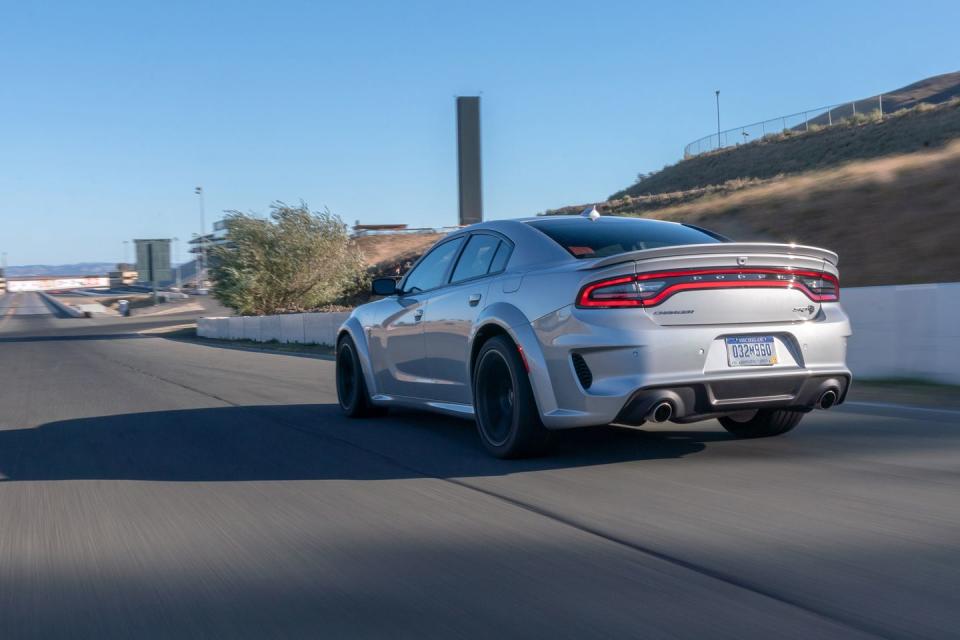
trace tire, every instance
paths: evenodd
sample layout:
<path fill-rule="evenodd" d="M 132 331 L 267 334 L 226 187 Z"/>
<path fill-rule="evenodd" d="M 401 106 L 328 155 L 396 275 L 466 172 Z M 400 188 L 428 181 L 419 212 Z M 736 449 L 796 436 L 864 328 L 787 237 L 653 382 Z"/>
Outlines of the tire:
<path fill-rule="evenodd" d="M 759 409 L 749 420 L 737 420 L 730 416 L 720 417 L 719 421 L 726 430 L 740 438 L 757 438 L 781 435 L 793 429 L 801 420 L 805 412 L 800 410 L 778 409 Z"/>
<path fill-rule="evenodd" d="M 374 406 L 371 402 L 354 342 L 349 336 L 345 336 L 338 341 L 336 356 L 336 384 L 338 401 L 342 410 L 348 417 L 355 418 L 368 417 L 384 413 L 382 408 Z"/>
<path fill-rule="evenodd" d="M 473 394 L 478 430 L 482 444 L 488 452 L 499 458 L 516 458 L 533 456 L 542 453 L 548 444 L 549 432 L 542 423 L 525 367 L 517 347 L 505 336 L 495 336 L 483 344 L 477 356 L 473 373 Z"/>

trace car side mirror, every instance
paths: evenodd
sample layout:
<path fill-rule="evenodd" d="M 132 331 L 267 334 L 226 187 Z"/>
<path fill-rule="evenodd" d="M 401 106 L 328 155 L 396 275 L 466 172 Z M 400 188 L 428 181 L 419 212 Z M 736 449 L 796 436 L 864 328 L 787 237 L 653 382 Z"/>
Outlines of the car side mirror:
<path fill-rule="evenodd" d="M 373 295 L 382 296 L 389 296 L 397 294 L 397 282 L 394 278 L 386 277 L 372 279 L 372 291 Z"/>

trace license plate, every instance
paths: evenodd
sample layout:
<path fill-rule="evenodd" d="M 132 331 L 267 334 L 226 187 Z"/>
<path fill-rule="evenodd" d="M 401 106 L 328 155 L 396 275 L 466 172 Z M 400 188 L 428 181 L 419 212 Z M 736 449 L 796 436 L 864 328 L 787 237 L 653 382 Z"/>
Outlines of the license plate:
<path fill-rule="evenodd" d="M 767 366 L 776 364 L 778 360 L 775 341 L 773 336 L 741 336 L 737 337 L 727 337 L 725 340 L 727 351 L 729 367 L 752 366 Z"/>

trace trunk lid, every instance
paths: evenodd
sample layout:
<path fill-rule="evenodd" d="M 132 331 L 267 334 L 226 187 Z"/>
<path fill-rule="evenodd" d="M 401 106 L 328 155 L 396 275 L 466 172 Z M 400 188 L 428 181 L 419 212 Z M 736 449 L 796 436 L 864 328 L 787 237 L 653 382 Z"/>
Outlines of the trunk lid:
<path fill-rule="evenodd" d="M 591 269 L 610 267 L 618 263 L 633 262 L 646 313 L 656 323 L 662 325 L 716 325 L 807 321 L 817 316 L 823 302 L 837 300 L 839 292 L 836 254 L 823 249 L 793 245 L 758 243 L 724 243 L 704 245 L 684 245 L 631 252 L 592 261 Z"/>

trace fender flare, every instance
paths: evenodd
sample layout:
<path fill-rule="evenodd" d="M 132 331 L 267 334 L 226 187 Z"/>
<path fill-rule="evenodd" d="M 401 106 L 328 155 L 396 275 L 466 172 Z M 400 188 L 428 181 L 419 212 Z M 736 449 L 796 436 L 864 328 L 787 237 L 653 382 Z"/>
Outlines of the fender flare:
<path fill-rule="evenodd" d="M 467 379 L 473 380 L 473 356 L 475 340 L 484 328 L 494 325 L 505 332 L 522 351 L 523 358 L 528 368 L 528 373 L 534 397 L 541 415 L 545 415 L 558 407 L 542 348 L 530 321 L 516 306 L 505 302 L 497 302 L 484 309 L 473 324 L 468 341 L 470 346 L 466 363 Z"/>
<path fill-rule="evenodd" d="M 376 387 L 366 334 L 360 321 L 354 312 L 340 326 L 337 332 L 337 345 L 343 335 L 349 335 L 356 347 L 357 355 L 360 362 L 362 371 L 369 395 L 372 397 L 377 395 L 378 391 Z"/>

